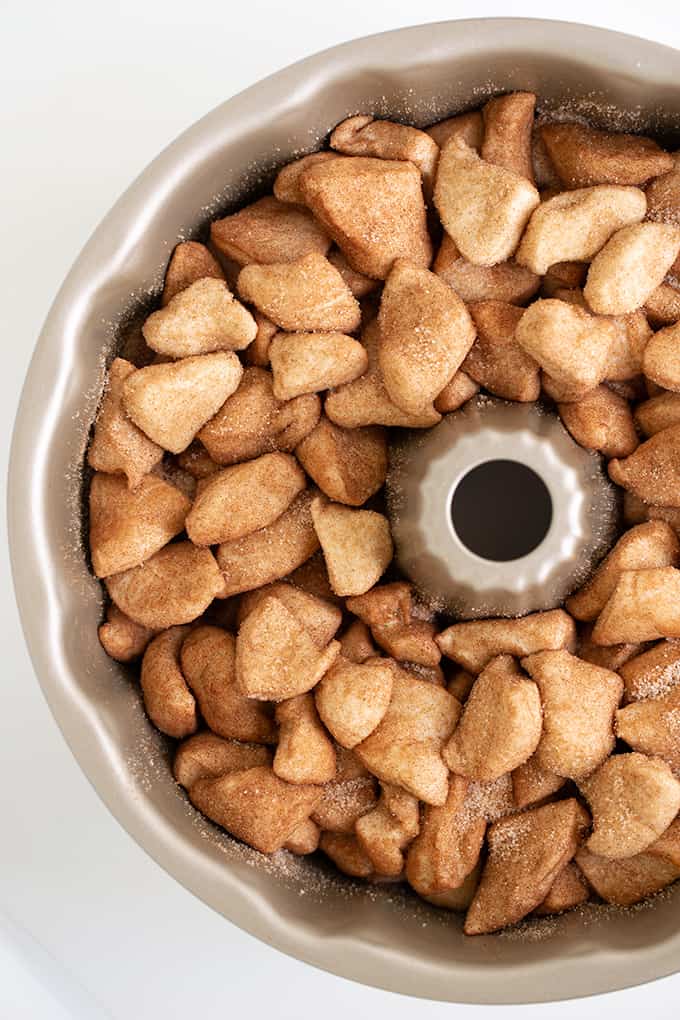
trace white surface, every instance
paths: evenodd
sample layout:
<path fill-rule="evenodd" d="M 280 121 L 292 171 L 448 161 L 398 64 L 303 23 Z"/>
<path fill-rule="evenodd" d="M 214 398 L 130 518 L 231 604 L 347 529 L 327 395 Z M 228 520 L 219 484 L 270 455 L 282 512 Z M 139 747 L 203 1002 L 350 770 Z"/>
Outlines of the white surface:
<path fill-rule="evenodd" d="M 111 3 L 4 0 L 0 5 L 3 49 L 0 64 L 0 191 L 3 207 L 0 253 L 2 364 L 0 394 L 3 476 L 15 407 L 36 336 L 57 287 L 91 230 L 132 178 L 175 135 L 218 102 L 270 72 L 306 54 L 352 37 L 421 21 L 488 15 L 543 16 L 543 4 L 396 0 L 381 4 L 364 0 L 269 0 L 184 0 L 115 0 Z M 321 1014 L 326 1020 L 416 1016 L 432 1020 L 452 1015 L 486 1020 L 494 1009 L 424 1003 L 364 988 L 308 968 L 253 940 L 210 911 L 167 876 L 129 838 L 106 811 L 75 764 L 45 705 L 25 651 L 9 582 L 6 550 L 2 549 L 3 704 L 0 719 L 0 1014 L 3 1018 L 165 1020 L 205 1014 L 305 1020 Z M 627 992 L 573 1003 L 502 1010 L 507 1018 L 632 1018 L 642 1012 L 659 1020 L 678 1016 L 679 977 Z M 549 13 L 626 31 L 680 46 L 677 6 L 648 0 L 643 4 L 573 2 Z"/>

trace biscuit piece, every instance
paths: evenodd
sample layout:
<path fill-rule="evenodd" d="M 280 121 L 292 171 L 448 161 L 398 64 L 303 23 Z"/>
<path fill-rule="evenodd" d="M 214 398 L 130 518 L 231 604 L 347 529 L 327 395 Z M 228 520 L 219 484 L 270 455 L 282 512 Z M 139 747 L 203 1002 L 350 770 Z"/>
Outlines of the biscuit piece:
<path fill-rule="evenodd" d="M 323 787 L 323 795 L 313 812 L 312 819 L 324 831 L 336 833 L 354 834 L 356 822 L 362 816 L 375 808 L 378 801 L 376 780 L 364 770 L 364 774 L 328 783 Z"/>
<path fill-rule="evenodd" d="M 536 916 L 542 916 L 558 914 L 574 908 L 588 901 L 590 897 L 590 888 L 577 864 L 572 861 L 566 865 L 558 874 L 548 892 L 547 896 L 535 911 Z"/>
<path fill-rule="evenodd" d="M 377 655 L 377 650 L 372 642 L 369 628 L 360 620 L 354 620 L 339 638 L 341 646 L 341 656 L 353 663 L 361 663 Z"/>
<path fill-rule="evenodd" d="M 358 429 L 345 429 L 333 423 L 324 416 L 313 431 L 296 447 L 295 454 L 301 465 L 326 496 L 333 501 L 356 507 L 360 506 L 380 489 L 385 481 L 387 470 L 387 443 L 385 431 L 377 426 Z"/>
<path fill-rule="evenodd" d="M 609 462 L 608 468 L 611 479 L 617 484 L 633 493 L 645 502 L 662 506 L 680 508 L 680 425 L 670 427 L 656 434 L 640 445 L 634 453 L 625 459 L 614 459 Z"/>
<path fill-rule="evenodd" d="M 680 289 L 675 285 L 665 282 L 655 289 L 647 299 L 644 305 L 644 310 L 652 327 L 657 328 L 675 323 L 680 320 Z"/>
<path fill-rule="evenodd" d="M 626 701 L 635 701 L 663 696 L 669 693 L 680 680 L 680 642 L 671 640 L 661 642 L 631 659 L 620 668 L 620 673 L 624 681 Z"/>
<path fill-rule="evenodd" d="M 449 235 L 444 233 L 432 270 L 453 289 L 464 302 L 473 302 L 496 300 L 519 305 L 526 303 L 537 291 L 540 285 L 540 278 L 529 270 L 513 261 L 505 261 L 492 266 L 478 266 L 464 258 Z"/>
<path fill-rule="evenodd" d="M 256 338 L 257 326 L 251 313 L 235 299 L 224 281 L 209 276 L 196 281 L 174 296 L 165 307 L 151 314 L 146 320 L 142 328 L 144 338 L 151 349 L 172 358 L 182 358 L 209 353 L 220 350 L 241 350 L 246 347 Z"/>
<path fill-rule="evenodd" d="M 645 437 L 650 437 L 667 428 L 680 424 L 680 393 L 670 392 L 664 392 L 637 405 L 634 414 L 635 424 Z"/>
<path fill-rule="evenodd" d="M 541 702 L 536 684 L 522 673 L 511 656 L 503 655 L 492 659 L 475 682 L 463 709 L 462 717 L 443 752 L 444 761 L 453 772 L 478 781 L 492 781 L 518 767 L 532 755 L 541 740 L 542 718 Z"/>
<path fill-rule="evenodd" d="M 655 333 L 646 345 L 643 358 L 643 371 L 646 377 L 666 389 L 678 393 L 680 389 L 680 321 Z"/>
<path fill-rule="evenodd" d="M 545 770 L 540 766 L 534 755 L 512 772 L 513 795 L 515 804 L 518 809 L 539 803 L 558 791 L 566 783 L 566 778 Z"/>
<path fill-rule="evenodd" d="M 614 234 L 592 261 L 584 289 L 584 295 L 593 312 L 604 315 L 619 315 L 632 312 L 644 305 L 656 288 L 660 285 L 680 252 L 680 226 L 647 221 L 622 228 Z"/>
<path fill-rule="evenodd" d="M 379 658 L 369 658 L 361 662 L 353 662 L 345 658 L 343 653 L 338 657 L 319 683 L 315 691 L 316 706 L 321 718 L 331 734 L 343 746 L 351 749 L 369 736 L 378 726 L 388 710 L 392 693 L 394 674 L 391 661 Z"/>
<path fill-rule="evenodd" d="M 666 695 L 638 701 L 616 712 L 616 732 L 618 737 L 626 742 L 633 750 L 661 758 L 668 763 L 676 774 L 680 774 L 680 687 L 676 685 Z"/>
<path fill-rule="evenodd" d="M 235 651 L 234 636 L 217 626 L 200 626 L 195 628 L 184 642 L 181 652 L 182 671 L 189 686 L 195 695 L 205 722 L 215 734 L 226 739 L 268 744 L 276 742 L 276 728 L 270 707 L 243 695 L 236 684 Z"/>
<path fill-rule="evenodd" d="M 320 546 L 311 517 L 311 504 L 314 494 L 309 490 L 304 490 L 286 511 L 271 524 L 240 539 L 219 545 L 216 552 L 217 562 L 224 575 L 224 597 L 255 589 L 286 576 L 310 558 Z"/>
<path fill-rule="evenodd" d="M 300 188 L 300 179 L 304 171 L 316 163 L 343 158 L 337 153 L 323 150 L 311 153 L 289 163 L 282 167 L 274 181 L 273 190 L 275 197 L 281 202 L 287 202 L 299 205 L 304 205 L 305 201 Z"/>
<path fill-rule="evenodd" d="M 387 120 L 376 120 L 370 115 L 359 115 L 348 118 L 340 123 L 331 134 L 329 142 L 332 149 L 351 156 L 363 156 L 391 160 L 406 160 L 414 164 L 421 172 L 424 184 L 430 191 L 433 183 L 435 170 L 439 155 L 439 147 L 430 135 L 414 127 Z"/>
<path fill-rule="evenodd" d="M 650 179 L 671 170 L 673 166 L 673 158 L 650 139 L 636 135 L 606 132 L 577 123 L 556 123 L 542 125 L 540 133 L 552 162 L 563 184 L 568 188 L 579 188 L 597 184 L 641 185 Z"/>
<path fill-rule="evenodd" d="M 388 520 L 382 515 L 373 511 L 352 509 L 317 497 L 312 503 L 311 511 L 315 529 L 323 552 L 332 588 L 336 594 L 342 596 L 363 594 L 377 583 L 392 559 L 393 549 Z"/>
<path fill-rule="evenodd" d="M 256 306 L 258 310 L 282 329 L 288 331 L 328 331 L 351 332 L 359 326 L 361 317 L 359 305 L 339 273 L 322 254 L 312 253 L 291 262 L 262 265 L 252 264 L 245 267 L 238 276 L 238 290 L 242 297 Z"/>
<path fill-rule="evenodd" d="M 224 739 L 209 731 L 205 730 L 182 741 L 175 754 L 173 765 L 173 774 L 176 781 L 186 789 L 190 789 L 195 782 L 204 778 L 214 778 L 232 772 L 271 764 L 272 755 L 270 750 L 264 746 L 256 744 Z"/>
<path fill-rule="evenodd" d="M 607 903 L 619 906 L 631 906 L 660 891 L 680 877 L 680 867 L 662 859 L 648 851 L 627 858 L 614 860 L 593 854 L 587 848 L 582 848 L 576 855 L 576 862 L 599 897 Z"/>
<path fill-rule="evenodd" d="M 434 402 L 434 409 L 441 414 L 451 413 L 459 408 L 478 393 L 480 388 L 478 384 L 465 372 L 458 370 L 437 396 Z"/>
<path fill-rule="evenodd" d="M 450 777 L 447 796 L 444 804 L 437 806 L 427 805 L 423 812 L 420 833 L 409 849 L 406 866 L 406 879 L 421 896 L 427 897 L 460 887 L 475 868 L 479 859 L 486 829 L 486 820 L 470 801 L 468 796 L 469 786 L 468 780 L 457 774 Z"/>
<path fill-rule="evenodd" d="M 478 888 L 466 916 L 464 930 L 467 935 L 483 934 L 495 931 L 519 921 L 543 902 L 557 877 L 576 852 L 588 821 L 587 813 L 573 797 L 499 820 L 490 827 L 487 838 L 489 853 Z"/>
<path fill-rule="evenodd" d="M 616 339 L 616 327 L 608 318 L 591 315 L 580 307 L 567 302 L 552 298 L 538 300 L 525 310 L 516 327 L 515 340 L 557 383 L 575 388 L 584 392 L 598 385 L 604 377 L 610 350 Z"/>
<path fill-rule="evenodd" d="M 638 188 L 600 185 L 561 193 L 541 203 L 532 214 L 517 252 L 517 262 L 539 275 L 543 275 L 556 263 L 571 262 L 590 262 L 615 232 L 625 226 L 640 222 L 645 216 L 646 202 L 645 193 Z"/>
<path fill-rule="evenodd" d="M 451 137 L 460 138 L 466 145 L 478 151 L 481 147 L 484 135 L 484 125 L 481 111 L 471 111 L 450 117 L 434 124 L 424 130 L 431 136 L 441 149 Z"/>
<path fill-rule="evenodd" d="M 624 533 L 584 586 L 566 600 L 567 611 L 578 620 L 592 621 L 597 618 L 612 595 L 623 572 L 657 567 L 676 566 L 680 558 L 680 544 L 674 530 L 663 521 L 652 521 L 635 526 Z"/>
<path fill-rule="evenodd" d="M 235 541 L 272 524 L 287 510 L 306 485 L 304 473 L 291 455 L 278 452 L 264 455 L 251 461 L 225 468 L 210 476 L 202 485 L 186 518 L 187 535 L 195 545 L 204 546 Z"/>
<path fill-rule="evenodd" d="M 299 621 L 278 598 L 266 596 L 240 625 L 236 646 L 236 674 L 237 684 L 242 693 L 248 697 L 260 700 L 283 701 L 311 690 L 331 665 L 339 653 L 339 643 L 333 640 L 323 649 L 319 648 Z"/>
<path fill-rule="evenodd" d="M 635 451 L 639 442 L 629 402 L 606 386 L 599 386 L 584 395 L 580 400 L 574 402 L 558 403 L 558 411 L 564 424 L 574 439 L 582 446 L 587 449 L 600 452 L 607 458 L 628 456 Z"/>
<path fill-rule="evenodd" d="M 350 266 L 356 271 L 376 279 L 386 279 L 396 258 L 405 258 L 426 269 L 432 259 L 432 247 L 427 228 L 420 172 L 409 162 L 360 157 L 348 158 L 313 164 L 300 176 L 300 189 L 307 205 L 344 254 Z"/>
<path fill-rule="evenodd" d="M 121 358 L 116 358 L 110 365 L 102 402 L 96 418 L 93 437 L 88 450 L 87 459 L 89 466 L 97 471 L 114 474 L 123 473 L 131 489 L 137 488 L 142 478 L 162 459 L 163 449 L 149 438 L 132 422 L 123 409 L 123 391 L 126 380 L 136 372 L 135 366 Z"/>
<path fill-rule="evenodd" d="M 356 340 L 342 333 L 297 333 L 289 334 L 280 332 L 272 340 L 269 349 L 269 355 L 274 381 L 274 394 L 277 399 L 283 401 L 305 394 L 333 388 L 352 381 L 364 373 L 369 365 L 365 348 Z"/>
<path fill-rule="evenodd" d="M 538 364 L 516 341 L 515 332 L 517 325 L 523 314 L 523 310 L 511 304 L 499 301 L 472 302 L 469 307 L 477 332 L 477 337 L 463 364 L 464 371 L 475 381 L 495 395 L 504 399 L 527 402 L 537 400 L 540 394 L 540 372 Z"/>
<path fill-rule="evenodd" d="M 481 156 L 485 161 L 508 169 L 534 183 L 532 156 L 532 132 L 536 95 L 530 92 L 516 92 L 505 95 L 498 96 L 488 101 L 482 109 L 484 133 L 481 149 Z"/>
<path fill-rule="evenodd" d="M 135 490 L 130 490 L 122 477 L 96 472 L 91 480 L 89 494 L 89 540 L 92 563 L 96 576 L 104 577 L 127 570 L 144 562 L 184 529 L 185 518 L 191 504 L 189 500 L 175 487 L 156 475 L 146 475 Z"/>
<path fill-rule="evenodd" d="M 535 763 L 541 770 L 568 778 L 579 779 L 586 777 L 604 761 L 614 748 L 614 717 L 623 692 L 623 682 L 617 674 L 581 660 L 565 650 L 539 652 L 522 659 L 522 665 L 537 684 L 543 709 L 543 729 L 534 757 Z"/>
<path fill-rule="evenodd" d="M 465 306 L 453 290 L 432 273 L 399 258 L 394 264 L 383 289 L 379 317 L 379 364 L 385 386 L 392 401 L 409 414 L 418 414 L 429 407 L 460 366 L 474 341 L 475 327 Z"/>
<path fill-rule="evenodd" d="M 139 624 L 127 617 L 114 603 L 107 605 L 105 622 L 98 627 L 98 636 L 101 644 L 107 654 L 116 661 L 123 662 L 130 662 L 140 657 L 154 635 L 154 631 Z"/>
<path fill-rule="evenodd" d="M 175 248 L 167 266 L 161 302 L 164 308 L 175 296 L 200 279 L 211 278 L 224 281 L 224 272 L 215 258 L 205 245 L 194 241 L 180 242 Z"/>
<path fill-rule="evenodd" d="M 186 358 L 172 363 L 147 366 L 132 373 L 123 384 L 123 405 L 126 412 L 143 432 L 161 447 L 173 453 L 180 453 L 190 444 L 200 430 L 216 413 L 238 387 L 243 371 L 236 355 L 230 352 L 218 352 L 200 356 Z"/>
<path fill-rule="evenodd" d="M 350 877 L 359 878 L 369 878 L 373 873 L 373 867 L 372 862 L 361 846 L 355 835 L 347 833 L 322 832 L 319 842 L 319 847 L 333 862 L 339 870 Z"/>
<path fill-rule="evenodd" d="M 298 619 L 315 643 L 320 647 L 325 647 L 333 638 L 342 620 L 342 613 L 340 609 L 324 598 L 305 591 L 293 584 L 284 582 L 275 582 L 243 595 L 239 601 L 237 620 L 239 625 L 244 621 L 263 599 L 269 596 L 277 598 Z"/>
<path fill-rule="evenodd" d="M 580 782 L 580 790 L 588 801 L 593 817 L 593 831 L 586 844 L 587 849 L 594 854 L 615 859 L 631 857 L 644 851 L 662 835 L 680 809 L 680 783 L 663 760 L 635 752 L 613 756 L 586 780 Z"/>
<path fill-rule="evenodd" d="M 209 549 L 199 549 L 187 541 L 166 545 L 141 565 L 107 577 L 106 586 L 112 600 L 126 615 L 136 622 L 151 629 L 160 629 L 193 621 L 205 611 L 214 598 L 222 593 L 223 580 L 214 557 Z"/>
<path fill-rule="evenodd" d="M 279 727 L 279 739 L 273 763 L 274 773 L 281 778 L 293 784 L 308 783 L 322 784 L 334 780 L 336 773 L 336 755 L 332 744 L 320 720 L 315 707 L 313 695 L 305 693 L 281 702 L 277 705 L 275 716 Z"/>
<path fill-rule="evenodd" d="M 593 642 L 605 645 L 624 643 L 636 643 L 663 638 L 680 638 L 680 570 L 668 566 L 643 570 L 623 571 L 613 593 L 598 618 L 593 631 Z"/>
<path fill-rule="evenodd" d="M 474 674 L 478 674 L 497 655 L 506 654 L 521 657 L 546 649 L 558 649 L 572 646 L 575 640 L 575 626 L 570 616 L 561 609 L 535 613 L 516 619 L 496 619 L 473 621 L 452 625 L 437 636 L 437 642 L 443 653 Z"/>
<path fill-rule="evenodd" d="M 389 877 L 397 877 L 402 874 L 404 867 L 404 852 L 418 833 L 420 827 L 419 816 L 419 805 L 416 798 L 397 787 L 383 783 L 381 797 L 376 807 L 357 820 L 355 827 L 358 842 L 370 860 L 376 874 Z"/>
<path fill-rule="evenodd" d="M 330 245 L 330 240 L 323 228 L 306 209 L 294 207 L 273 196 L 266 196 L 234 213 L 212 223 L 210 233 L 212 244 L 225 256 L 243 267 L 251 263 L 264 264 L 293 262 L 311 253 L 326 254 Z"/>
<path fill-rule="evenodd" d="M 417 679 L 411 674 L 395 665 L 392 696 L 388 710 L 381 723 L 371 735 L 356 747 L 356 754 L 365 766 L 382 781 L 399 786 L 429 804 L 444 804 L 448 792 L 448 771 L 441 757 L 441 749 L 453 730 L 460 713 L 460 704 L 442 688 L 427 681 Z"/>
<path fill-rule="evenodd" d="M 160 731 L 172 737 L 181 739 L 195 732 L 198 727 L 198 720 L 195 700 L 180 667 L 180 649 L 190 629 L 185 626 L 177 626 L 165 630 L 151 641 L 144 654 L 140 676 L 140 683 L 145 708 L 150 719 Z"/>
<path fill-rule="evenodd" d="M 263 853 L 272 853 L 281 848 L 296 829 L 307 819 L 322 796 L 322 790 L 319 786 L 289 784 L 278 778 L 268 766 L 257 766 L 246 770 L 230 773 L 220 777 L 201 779 L 194 783 L 189 793 L 192 802 L 202 813 L 239 839 Z"/>
<path fill-rule="evenodd" d="M 505 261 L 513 255 L 529 217 L 540 200 L 538 192 L 527 179 L 512 171 L 485 161 L 458 139 L 451 138 L 441 151 L 434 192 L 434 202 L 444 227 L 463 256 L 475 265 L 492 266 Z"/>

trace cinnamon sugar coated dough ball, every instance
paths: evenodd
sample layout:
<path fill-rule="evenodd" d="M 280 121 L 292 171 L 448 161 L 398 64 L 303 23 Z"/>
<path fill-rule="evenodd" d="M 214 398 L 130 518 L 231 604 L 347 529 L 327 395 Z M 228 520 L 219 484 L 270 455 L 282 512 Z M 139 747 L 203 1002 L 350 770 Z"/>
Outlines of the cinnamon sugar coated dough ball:
<path fill-rule="evenodd" d="M 148 720 L 170 742 L 167 759 L 189 805 L 233 838 L 263 854 L 324 855 L 339 872 L 368 883 L 407 882 L 418 896 L 441 908 L 465 913 L 465 935 L 492 934 L 527 918 L 556 917 L 589 901 L 635 905 L 680 878 L 680 162 L 652 139 L 550 118 L 544 99 L 517 90 L 425 127 L 358 110 L 330 129 L 325 147 L 277 168 L 270 192 L 222 210 L 201 241 L 180 241 L 173 247 L 157 300 L 120 330 L 119 356 L 110 363 L 87 455 L 89 566 L 108 596 L 97 635 L 110 659 L 132 665 Z M 446 612 L 402 574 L 391 536 L 391 515 L 399 514 L 399 494 L 386 485 L 404 430 L 431 429 L 473 400 L 481 415 L 488 399 L 536 405 L 579 456 L 610 477 L 613 502 L 622 497 L 621 528 L 562 602 L 521 616 L 466 619 Z"/>

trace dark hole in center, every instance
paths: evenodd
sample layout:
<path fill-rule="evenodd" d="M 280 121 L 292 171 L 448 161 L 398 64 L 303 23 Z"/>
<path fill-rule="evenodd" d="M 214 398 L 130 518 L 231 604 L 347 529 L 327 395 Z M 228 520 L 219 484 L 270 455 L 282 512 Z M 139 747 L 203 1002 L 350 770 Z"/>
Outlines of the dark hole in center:
<path fill-rule="evenodd" d="M 471 552 L 487 560 L 508 561 L 523 557 L 535 549 L 547 534 L 552 518 L 552 501 L 545 483 L 532 469 L 521 463 L 504 459 L 497 459 L 479 464 L 464 476 L 454 491 L 451 504 L 451 515 L 453 526 L 460 540 Z"/>

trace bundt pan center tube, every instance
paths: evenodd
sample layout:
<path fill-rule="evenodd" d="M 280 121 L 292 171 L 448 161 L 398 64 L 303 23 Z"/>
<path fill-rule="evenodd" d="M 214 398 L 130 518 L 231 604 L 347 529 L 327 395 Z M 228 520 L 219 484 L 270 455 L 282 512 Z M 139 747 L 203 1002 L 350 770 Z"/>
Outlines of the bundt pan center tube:
<path fill-rule="evenodd" d="M 100 396 L 105 364 L 119 341 L 117 326 L 126 313 L 160 288 L 167 254 L 180 238 L 199 236 L 208 218 L 260 192 L 277 166 L 320 145 L 330 129 L 350 113 L 372 113 L 424 125 L 479 104 L 491 93 L 525 89 L 537 92 L 544 109 L 586 115 L 596 126 L 652 131 L 677 148 L 680 115 L 680 54 L 668 48 L 617 33 L 561 22 L 502 19 L 452 22 L 408 28 L 346 43 L 279 72 L 218 107 L 171 144 L 123 195 L 90 239 L 63 285 L 44 326 L 27 377 L 13 437 L 9 493 L 10 544 L 17 597 L 32 661 L 52 710 L 83 771 L 121 824 L 169 873 L 226 918 L 284 952 L 344 977 L 413 996 L 467 1003 L 541 1002 L 615 990 L 676 972 L 680 958 L 680 897 L 677 887 L 634 915 L 612 910 L 593 913 L 587 925 L 577 913 L 548 921 L 541 938 L 515 933 L 464 939 L 459 919 L 421 905 L 392 886 L 368 890 L 311 862 L 267 861 L 203 820 L 179 794 L 168 767 L 169 747 L 149 725 L 129 676 L 106 656 L 96 637 L 102 611 L 100 586 L 88 571 L 81 536 L 82 461 L 85 445 Z"/>

